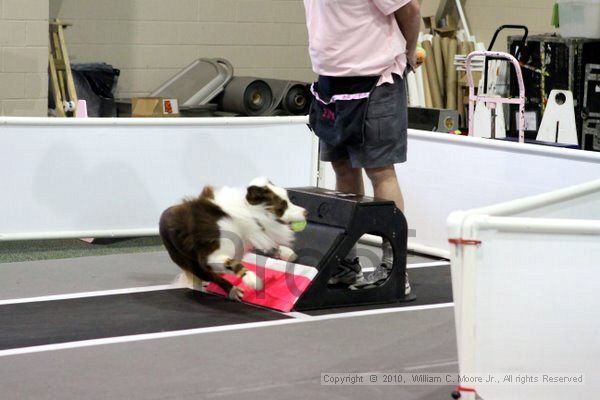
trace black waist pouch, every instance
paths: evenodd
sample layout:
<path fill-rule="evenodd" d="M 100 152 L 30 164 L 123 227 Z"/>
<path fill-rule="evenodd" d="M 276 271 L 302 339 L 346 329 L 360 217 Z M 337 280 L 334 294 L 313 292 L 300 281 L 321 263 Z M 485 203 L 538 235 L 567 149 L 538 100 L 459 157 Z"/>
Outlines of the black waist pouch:
<path fill-rule="evenodd" d="M 309 124 L 311 128 L 320 139 L 334 147 L 343 144 L 350 145 L 361 145 L 364 140 L 363 133 L 366 114 L 370 94 L 379 80 L 379 76 L 369 77 L 333 77 L 319 76 L 318 81 L 312 84 L 311 89 L 313 98 L 309 112 Z"/>

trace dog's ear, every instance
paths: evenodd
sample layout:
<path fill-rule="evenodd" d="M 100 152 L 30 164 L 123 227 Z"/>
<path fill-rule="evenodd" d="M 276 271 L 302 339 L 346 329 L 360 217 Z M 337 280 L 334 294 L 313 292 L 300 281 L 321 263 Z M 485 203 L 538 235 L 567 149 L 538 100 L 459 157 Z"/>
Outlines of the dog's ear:
<path fill-rule="evenodd" d="M 270 200 L 272 193 L 268 188 L 259 186 L 253 186 L 248 186 L 247 190 L 246 199 L 250 205 L 255 205 L 264 203 Z"/>
<path fill-rule="evenodd" d="M 205 186 L 202 191 L 200 195 L 200 198 L 208 199 L 213 200 L 214 198 L 214 190 L 212 186 Z"/>

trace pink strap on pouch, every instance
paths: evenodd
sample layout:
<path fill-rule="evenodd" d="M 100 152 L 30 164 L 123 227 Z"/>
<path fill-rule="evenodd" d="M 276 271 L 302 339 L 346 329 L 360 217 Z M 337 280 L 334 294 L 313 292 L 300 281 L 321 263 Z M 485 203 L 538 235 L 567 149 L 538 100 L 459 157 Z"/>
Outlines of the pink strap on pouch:
<path fill-rule="evenodd" d="M 341 94 L 333 95 L 328 102 L 321 99 L 318 94 L 314 87 L 314 83 L 312 83 L 310 89 L 311 92 L 315 98 L 320 102 L 324 104 L 330 104 L 340 100 L 344 101 L 351 100 L 356 100 L 368 98 L 370 94 L 369 92 L 365 92 L 352 94 Z"/>

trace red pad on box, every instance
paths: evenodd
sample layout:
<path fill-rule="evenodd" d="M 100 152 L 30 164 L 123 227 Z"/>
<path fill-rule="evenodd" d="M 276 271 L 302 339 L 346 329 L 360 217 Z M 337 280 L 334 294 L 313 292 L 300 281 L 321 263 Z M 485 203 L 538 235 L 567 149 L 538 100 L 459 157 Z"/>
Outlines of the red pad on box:
<path fill-rule="evenodd" d="M 310 284 L 318 272 L 316 268 L 308 266 L 265 257 L 260 258 L 265 261 L 264 265 L 257 265 L 257 256 L 251 253 L 246 255 L 242 261 L 245 267 L 254 272 L 263 282 L 263 288 L 257 291 L 245 285 L 240 277 L 228 274 L 220 274 L 228 281 L 244 290 L 243 302 L 257 305 L 285 312 L 290 312 L 295 303 Z M 226 294 L 219 286 L 210 282 L 205 289 L 207 292 L 225 296 Z"/>

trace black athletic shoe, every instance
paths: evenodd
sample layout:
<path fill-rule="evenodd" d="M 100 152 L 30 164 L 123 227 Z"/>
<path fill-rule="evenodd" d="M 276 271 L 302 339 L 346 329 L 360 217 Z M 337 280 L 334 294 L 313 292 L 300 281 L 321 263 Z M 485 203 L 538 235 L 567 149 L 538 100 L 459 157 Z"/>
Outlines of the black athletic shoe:
<path fill-rule="evenodd" d="M 358 257 L 356 257 L 352 260 L 348 259 L 344 259 L 340 264 L 337 271 L 333 275 L 328 282 L 329 285 L 336 285 L 341 284 L 348 285 L 352 285 L 363 279 L 362 268 Z"/>
<path fill-rule="evenodd" d="M 371 273 L 366 275 L 363 280 L 357 282 L 351 286 L 351 289 L 367 289 L 376 287 L 382 284 L 388 277 L 391 270 L 391 267 L 384 263 L 382 263 Z M 407 273 L 405 276 L 405 295 L 408 296 L 411 292 L 411 288 L 410 284 Z"/>

